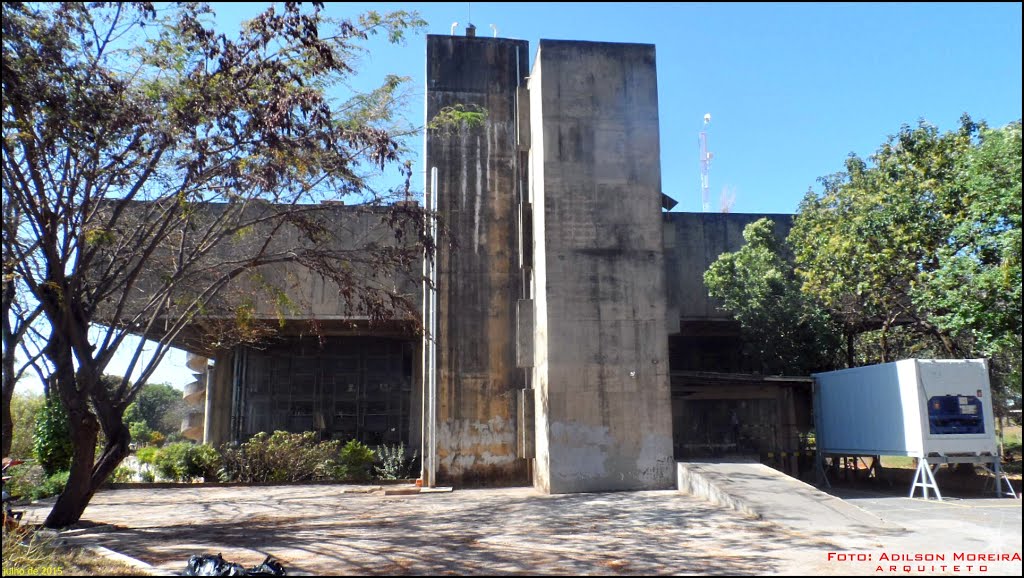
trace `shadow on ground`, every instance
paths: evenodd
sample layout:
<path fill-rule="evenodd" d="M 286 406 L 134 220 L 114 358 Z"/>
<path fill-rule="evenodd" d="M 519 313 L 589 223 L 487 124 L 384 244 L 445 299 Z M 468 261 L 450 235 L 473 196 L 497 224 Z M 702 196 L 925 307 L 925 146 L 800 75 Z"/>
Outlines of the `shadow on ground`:
<path fill-rule="evenodd" d="M 295 486 L 279 488 L 212 488 L 109 491 L 96 495 L 84 519 L 109 525 L 82 530 L 73 540 L 89 540 L 170 571 L 180 571 L 191 554 L 221 552 L 228 560 L 252 566 L 268 553 L 282 561 L 291 573 L 338 574 L 742 574 L 791 573 L 795 551 L 819 560 L 829 545 L 672 491 L 543 496 L 529 489 L 467 490 L 450 493 L 399 497 L 342 493 L 338 487 Z"/>

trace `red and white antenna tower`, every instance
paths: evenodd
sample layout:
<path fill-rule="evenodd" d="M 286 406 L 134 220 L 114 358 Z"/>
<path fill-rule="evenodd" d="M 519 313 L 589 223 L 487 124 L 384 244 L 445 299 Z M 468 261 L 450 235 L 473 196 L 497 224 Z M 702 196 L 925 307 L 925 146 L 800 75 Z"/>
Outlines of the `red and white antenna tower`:
<path fill-rule="evenodd" d="M 704 115 L 702 128 L 699 134 L 699 158 L 700 156 L 702 212 L 710 212 L 709 189 L 709 170 L 713 154 L 707 151 L 707 128 L 711 120 L 711 115 L 708 113 Z"/>

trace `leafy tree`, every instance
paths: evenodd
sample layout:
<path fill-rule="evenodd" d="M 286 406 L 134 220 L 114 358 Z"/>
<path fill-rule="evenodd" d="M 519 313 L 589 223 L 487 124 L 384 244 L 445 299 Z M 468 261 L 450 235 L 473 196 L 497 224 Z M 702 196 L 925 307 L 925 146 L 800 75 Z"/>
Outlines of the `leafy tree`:
<path fill-rule="evenodd" d="M 145 438 L 133 436 L 136 441 L 148 441 L 149 431 L 157 431 L 166 436 L 179 431 L 182 419 L 186 410 L 186 405 L 182 398 L 182 392 L 167 384 L 147 384 L 142 387 L 134 401 L 126 409 L 123 420 L 127 423 L 142 423 L 146 430 Z M 121 378 L 116 378 L 119 384 Z"/>
<path fill-rule="evenodd" d="M 423 23 L 412 13 L 368 14 L 354 21 L 326 19 L 318 2 L 309 10 L 292 3 L 270 8 L 244 25 L 235 39 L 214 30 L 211 10 L 203 4 L 97 3 L 2 4 L 3 202 L 16 217 L 4 220 L 4 279 L 17 278 L 18 303 L 39 305 L 46 360 L 52 367 L 47 379 L 69 414 L 74 452 L 68 482 L 45 523 L 60 528 L 78 520 L 92 496 L 127 454 L 129 431 L 123 417 L 174 340 L 234 282 L 268 267 L 295 264 L 333 284 L 355 312 L 375 321 L 413 310 L 411 299 L 384 279 L 418 261 L 423 246 L 372 239 L 362 244 L 330 242 L 341 234 L 325 214 L 324 200 L 377 206 L 370 212 L 400 240 L 412 239 L 431 249 L 419 208 L 385 201 L 408 194 L 410 170 L 391 125 L 396 83 L 392 76 L 381 89 L 340 102 L 331 98 L 351 74 L 361 41 L 382 30 L 392 42 Z M 102 383 L 103 370 L 130 333 L 156 339 L 152 357 L 144 358 L 142 343 L 133 351 L 127 374 L 115 388 Z M 237 308 L 236 323 L 218 330 L 224 347 L 253 336 L 245 306 Z M 405 187 L 377 191 L 369 176 L 395 166 L 406 176 Z M 282 294 L 270 276 L 263 280 L 268 294 Z"/>
<path fill-rule="evenodd" d="M 746 349 L 762 366 L 763 372 L 801 375 L 834 367 L 841 344 L 839 329 L 822 306 L 812 297 L 802 293 L 789 250 L 774 232 L 774 224 L 770 219 L 764 218 L 746 226 L 743 233 L 746 244 L 736 252 L 722 254 L 703 275 L 711 296 L 721 301 L 724 309 L 730 311 L 741 325 Z"/>
<path fill-rule="evenodd" d="M 994 359 L 997 393 L 1018 397 L 1021 344 L 1021 122 L 993 130 L 963 115 L 959 129 L 945 133 L 922 121 L 917 127 L 904 126 L 871 157 L 872 165 L 853 155 L 847 160 L 846 171 L 823 179 L 824 191 L 806 195 L 790 236 L 804 292 L 820 298 L 851 334 L 858 334 L 861 351 L 878 353 L 860 357 L 864 362 L 887 361 L 924 352 L 943 357 L 985 356 Z"/>
<path fill-rule="evenodd" d="M 846 172 L 823 179 L 824 191 L 820 196 L 810 191 L 802 203 L 791 236 L 800 273 L 809 292 L 816 295 L 844 321 L 848 330 L 857 333 L 878 328 L 882 361 L 892 360 L 887 339 L 893 325 L 914 325 L 920 335 L 939 340 L 948 357 L 962 353 L 952 336 L 937 326 L 929 311 L 914 306 L 912 294 L 922 273 L 936 269 L 936 251 L 945 244 L 954 219 L 963 209 L 966 183 L 957 176 L 978 127 L 965 116 L 960 131 L 943 134 L 923 121 L 916 129 L 905 126 L 873 155 L 874 168 L 855 155 L 848 158 Z"/>
<path fill-rule="evenodd" d="M 12 436 L 10 440 L 10 448 L 9 455 L 14 458 L 25 459 L 35 454 L 33 449 L 36 418 L 45 403 L 44 396 L 37 394 L 19 393 L 12 396 L 9 408 L 12 416 Z"/>

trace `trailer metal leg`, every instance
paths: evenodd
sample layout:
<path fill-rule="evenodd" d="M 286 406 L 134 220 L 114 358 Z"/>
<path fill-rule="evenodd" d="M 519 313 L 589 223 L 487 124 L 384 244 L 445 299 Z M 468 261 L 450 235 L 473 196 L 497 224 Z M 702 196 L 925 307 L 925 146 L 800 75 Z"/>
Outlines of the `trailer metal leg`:
<path fill-rule="evenodd" d="M 933 490 L 938 501 L 942 501 L 942 497 L 931 468 L 927 458 L 918 458 L 918 464 L 917 468 L 910 492 L 909 497 L 914 498 L 918 487 L 922 489 L 922 493 L 925 500 L 929 499 L 928 492 L 929 488 Z"/>
<path fill-rule="evenodd" d="M 986 473 L 992 474 L 992 478 L 996 497 L 1011 497 L 1017 500 L 1018 496 L 1010 481 L 1001 468 L 1000 461 L 998 457 L 992 461 L 992 467 L 990 470 L 985 464 L 979 464 L 979 467 L 983 469 Z M 1003 491 L 1003 485 L 1005 482 L 1006 492 Z M 988 488 L 987 481 L 985 488 Z"/>
<path fill-rule="evenodd" d="M 831 485 L 827 477 L 827 472 L 824 466 L 824 462 L 825 458 L 824 454 L 819 451 L 816 454 L 815 466 L 816 472 L 816 476 L 818 480 L 818 486 L 823 485 L 830 490 Z"/>

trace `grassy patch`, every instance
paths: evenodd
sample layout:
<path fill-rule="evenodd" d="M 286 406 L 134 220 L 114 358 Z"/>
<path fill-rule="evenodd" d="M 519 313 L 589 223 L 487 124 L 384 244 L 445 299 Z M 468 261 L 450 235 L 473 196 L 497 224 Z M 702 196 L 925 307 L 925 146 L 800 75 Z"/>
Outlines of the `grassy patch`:
<path fill-rule="evenodd" d="M 2 576 L 50 576 L 73 575 L 128 576 L 140 574 L 137 570 L 81 549 L 61 544 L 60 540 L 51 534 L 39 532 L 28 526 L 23 526 L 10 530 L 4 530 L 2 545 Z"/>
<path fill-rule="evenodd" d="M 900 456 L 882 456 L 881 459 L 882 468 L 905 469 L 916 469 L 916 458 Z"/>

